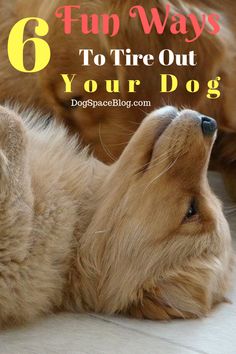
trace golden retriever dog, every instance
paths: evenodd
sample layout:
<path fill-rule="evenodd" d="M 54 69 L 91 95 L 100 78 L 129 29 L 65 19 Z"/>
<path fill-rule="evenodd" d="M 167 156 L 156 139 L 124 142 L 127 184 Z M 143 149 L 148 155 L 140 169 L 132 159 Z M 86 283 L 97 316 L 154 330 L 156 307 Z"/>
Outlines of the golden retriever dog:
<path fill-rule="evenodd" d="M 0 22 L 1 34 L 0 38 L 1 54 L 0 77 L 0 102 L 16 100 L 24 106 L 33 106 L 46 112 L 50 112 L 67 125 L 72 132 L 79 132 L 81 144 L 90 146 L 90 148 L 99 159 L 107 163 L 115 161 L 120 155 L 146 114 L 151 112 L 154 108 L 169 104 L 181 107 L 190 107 L 200 111 L 207 115 L 216 117 L 223 138 L 214 154 L 214 167 L 223 171 L 232 196 L 236 197 L 235 174 L 235 148 L 236 120 L 233 113 L 235 109 L 235 47 L 234 43 L 235 23 L 235 1 L 229 0 L 222 2 L 195 0 L 170 0 L 132 1 L 110 0 L 106 1 L 92 0 L 57 0 L 49 4 L 48 0 L 14 0 L 10 2 L 0 0 Z M 46 39 L 50 46 L 52 54 L 51 62 L 44 71 L 34 74 L 24 74 L 16 71 L 9 63 L 7 51 L 7 44 L 9 33 L 13 25 L 21 19 L 34 16 L 43 18 L 48 22 L 50 30 Z M 186 43 L 182 37 L 174 36 L 167 31 L 160 37 L 154 31 L 149 35 L 144 35 L 141 25 L 129 19 L 129 9 L 136 4 L 142 5 L 148 14 L 154 6 L 164 16 L 166 5 L 170 3 L 172 16 L 176 11 L 184 15 L 195 13 L 200 20 L 203 13 L 209 14 L 213 12 L 219 14 L 221 30 L 217 36 L 211 36 L 206 30 L 194 43 Z M 74 22 L 72 33 L 68 37 L 64 33 L 62 23 L 54 15 L 56 7 L 67 5 L 81 5 L 81 12 L 90 13 L 117 13 L 121 20 L 121 28 L 119 34 L 112 38 L 94 35 L 82 35 L 78 23 Z M 152 54 L 156 57 L 162 49 L 168 48 L 177 53 L 188 53 L 191 49 L 196 52 L 198 65 L 194 67 L 179 67 L 174 65 L 170 68 L 161 66 L 158 62 L 152 67 L 114 67 L 108 53 L 111 48 L 130 48 L 133 53 Z M 71 98 L 84 102 L 88 99 L 99 100 L 112 100 L 113 98 L 125 100 L 151 100 L 151 107 L 133 107 L 129 109 L 123 107 L 71 108 Z M 82 59 L 78 53 L 80 48 L 92 48 L 96 54 L 103 53 L 109 58 L 103 67 L 94 66 L 82 67 Z M 179 87 L 176 92 L 167 94 L 160 93 L 160 73 L 173 73 L 179 78 Z M 215 78 L 221 76 L 221 97 L 215 101 L 206 98 L 208 80 Z M 75 73 L 79 75 L 73 83 L 73 93 L 65 94 L 65 86 L 60 73 Z M 121 93 L 106 93 L 103 82 L 108 79 L 120 79 Z M 196 94 L 186 93 L 185 84 L 190 79 L 197 79 L 201 84 L 202 89 Z M 83 83 L 89 79 L 97 80 L 100 89 L 92 95 L 83 91 Z M 142 81 L 142 87 L 132 94 L 127 94 L 127 83 L 130 78 Z M 24 51 L 25 65 L 31 68 L 34 56 L 33 46 L 25 46 Z M 35 37 L 35 22 L 30 22 L 25 33 L 25 39 Z"/>
<path fill-rule="evenodd" d="M 207 170 L 211 149 L 216 136 L 216 121 L 191 110 L 179 111 L 171 106 L 154 111 L 144 120 L 118 160 L 112 166 L 107 166 L 77 146 L 77 138 L 69 138 L 64 127 L 55 122 L 47 125 L 26 113 L 21 116 L 7 108 L 1 107 L 0 111 L 1 171 L 0 185 L 1 201 L 0 228 L 1 232 L 0 263 L 0 322 L 2 327 L 33 320 L 41 315 L 62 310 L 81 312 L 86 311 L 109 314 L 120 313 L 147 319 L 192 318 L 204 316 L 217 304 L 223 302 L 230 283 L 233 254 L 229 228 L 222 211 L 221 204 L 211 190 L 207 180 Z"/>

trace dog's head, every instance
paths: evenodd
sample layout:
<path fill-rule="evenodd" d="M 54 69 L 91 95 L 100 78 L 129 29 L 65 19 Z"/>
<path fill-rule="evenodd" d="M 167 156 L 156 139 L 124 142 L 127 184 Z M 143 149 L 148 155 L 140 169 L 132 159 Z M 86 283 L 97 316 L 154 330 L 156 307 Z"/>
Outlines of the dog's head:
<path fill-rule="evenodd" d="M 207 179 L 207 167 L 217 128 L 215 121 L 190 110 L 178 111 L 170 106 L 154 112 L 145 119 L 118 161 L 113 165 L 100 193 L 99 206 L 84 238 L 83 267 L 92 282 L 85 291 L 85 296 L 90 302 L 89 307 L 97 311 L 129 313 L 136 316 L 157 319 L 167 319 L 173 317 L 196 317 L 206 315 L 214 305 L 223 301 L 230 282 L 232 255 L 230 231 L 222 210 L 220 203 L 209 187 Z M 97 294 L 91 297 L 91 291 Z"/>

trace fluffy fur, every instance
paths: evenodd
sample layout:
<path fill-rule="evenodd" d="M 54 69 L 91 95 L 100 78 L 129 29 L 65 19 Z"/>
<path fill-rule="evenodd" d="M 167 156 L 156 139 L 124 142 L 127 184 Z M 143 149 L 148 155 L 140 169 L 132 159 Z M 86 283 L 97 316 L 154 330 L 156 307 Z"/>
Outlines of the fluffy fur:
<path fill-rule="evenodd" d="M 154 319 L 185 318 L 205 316 L 217 303 L 222 302 L 230 284 L 232 256 L 230 232 L 219 202 L 210 189 L 206 177 L 209 157 L 214 138 L 203 136 L 198 113 L 188 110 L 178 112 L 175 108 L 169 107 L 154 112 L 145 119 L 116 163 L 108 167 L 76 146 L 76 139 L 68 139 L 65 128 L 54 123 L 37 123 L 25 114 L 21 117 L 9 109 L 1 107 L 0 112 L 1 172 L 0 187 L 0 322 L 1 326 L 30 321 L 41 315 L 60 310 L 80 311 L 92 311 L 106 313 L 123 313 L 138 317 Z M 185 216 L 194 197 L 197 205 L 197 214 L 187 220 Z"/>
<path fill-rule="evenodd" d="M 61 24 L 53 15 L 55 8 L 66 3 L 62 0 L 56 0 L 49 6 L 48 1 L 30 0 L 15 0 L 10 2 L 0 1 L 1 11 L 0 15 L 1 31 L 0 42 L 1 50 L 0 83 L 0 98 L 2 102 L 6 100 L 16 100 L 24 106 L 32 105 L 46 112 L 49 111 L 66 124 L 72 132 L 79 132 L 83 145 L 88 145 L 98 158 L 105 162 L 111 163 L 118 158 L 132 135 L 145 116 L 142 109 L 134 108 L 128 110 L 124 108 L 70 109 L 70 101 L 73 96 L 84 100 L 92 96 L 83 92 L 82 83 L 88 79 L 96 79 L 100 86 L 107 79 L 120 79 L 122 86 L 121 94 L 106 94 L 103 88 L 93 95 L 93 99 L 105 100 L 115 98 L 121 98 L 135 100 L 151 100 L 152 108 L 159 107 L 166 103 L 181 107 L 182 105 L 194 108 L 216 118 L 223 133 L 224 149 L 217 149 L 214 155 L 214 165 L 218 169 L 226 171 L 224 175 L 232 195 L 236 195 L 235 178 L 235 152 L 227 161 L 225 151 L 234 151 L 235 141 L 227 134 L 236 133 L 236 121 L 232 113 L 235 109 L 235 47 L 234 43 L 235 21 L 235 1 L 229 0 L 218 3 L 212 0 L 207 1 L 197 0 L 165 0 L 139 1 L 140 5 L 144 6 L 147 12 L 153 7 L 157 7 L 160 12 L 164 11 L 166 4 L 170 3 L 173 11 L 177 10 L 184 14 L 195 13 L 200 16 L 202 11 L 206 13 L 215 12 L 221 13 L 221 32 L 216 36 L 211 36 L 204 31 L 201 37 L 194 43 L 188 44 L 167 33 L 159 37 L 154 33 L 149 36 L 144 35 L 140 27 L 128 18 L 128 9 L 133 5 L 133 1 L 113 1 L 89 0 L 82 2 L 78 0 L 70 2 L 70 4 L 81 4 L 81 11 L 100 13 L 114 12 L 118 13 L 121 19 L 122 26 L 120 34 L 112 39 L 90 35 L 86 36 L 80 35 L 74 23 L 72 36 L 66 37 L 63 33 Z M 133 52 L 152 53 L 156 56 L 161 49 L 169 48 L 177 53 L 186 52 L 194 49 L 198 57 L 198 67 L 189 69 L 174 66 L 171 71 L 175 73 L 180 82 L 178 91 L 167 96 L 160 94 L 159 79 L 159 74 L 169 72 L 169 68 L 164 68 L 157 65 L 151 68 L 144 67 L 134 68 L 114 68 L 111 60 L 103 68 L 94 66 L 81 69 L 81 59 L 76 55 L 75 48 L 89 48 L 93 48 L 96 53 L 108 53 L 110 48 L 131 48 Z M 52 52 L 52 59 L 47 69 L 41 73 L 30 75 L 17 72 L 9 64 L 6 45 L 10 29 L 17 21 L 28 16 L 40 16 L 48 21 L 50 28 L 48 39 Z M 205 87 L 208 80 L 217 76 L 222 76 L 221 86 L 222 96 L 219 100 L 209 102 L 205 95 L 205 90 L 200 90 L 199 94 L 191 95 L 186 93 L 185 88 L 186 81 L 194 77 Z M 74 86 L 74 93 L 70 96 L 64 93 L 64 86 L 59 74 L 63 72 L 78 73 L 79 79 Z M 131 78 L 140 79 L 143 84 L 143 89 L 134 95 L 127 95 L 126 81 Z M 24 50 L 25 65 L 31 65 L 34 54 L 32 47 L 28 46 Z M 27 29 L 25 36 L 27 38 L 34 36 L 34 27 L 32 23 Z M 144 109 L 148 113 L 150 108 Z"/>

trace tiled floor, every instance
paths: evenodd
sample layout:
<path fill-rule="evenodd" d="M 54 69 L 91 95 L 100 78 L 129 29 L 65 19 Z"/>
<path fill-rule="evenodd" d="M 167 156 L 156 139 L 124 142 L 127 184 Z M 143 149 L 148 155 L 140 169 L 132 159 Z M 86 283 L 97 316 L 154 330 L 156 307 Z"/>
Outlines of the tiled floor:
<path fill-rule="evenodd" d="M 2 332 L 0 336 L 0 354 L 91 354 L 194 354 L 198 353 L 205 354 L 236 354 L 236 286 L 229 297 L 235 303 L 231 304 L 225 304 L 217 308 L 211 316 L 202 320 L 186 321 L 175 321 L 168 323 L 132 320 L 118 317 L 109 317 L 93 315 L 79 315 L 64 314 L 50 317 L 28 327 Z M 217 176 L 212 177 L 214 188 L 224 199 L 228 216 L 231 224 L 232 232 L 235 236 L 235 247 L 236 245 L 236 204 L 234 212 L 225 196 L 221 183 Z"/>

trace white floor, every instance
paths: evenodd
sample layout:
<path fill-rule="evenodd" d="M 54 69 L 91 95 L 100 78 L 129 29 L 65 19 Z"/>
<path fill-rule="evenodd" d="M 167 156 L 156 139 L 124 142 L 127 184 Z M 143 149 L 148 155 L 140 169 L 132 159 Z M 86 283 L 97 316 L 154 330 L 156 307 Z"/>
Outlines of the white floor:
<path fill-rule="evenodd" d="M 221 305 L 210 317 L 202 320 L 186 321 L 175 321 L 168 323 L 162 323 L 147 321 L 140 321 L 117 317 L 109 317 L 93 315 L 79 315 L 64 314 L 43 319 L 28 327 L 11 330 L 0 333 L 0 354 L 91 354 L 187 354 L 236 354 L 236 285 L 229 297 L 234 303 Z M 219 195 L 224 199 L 226 209 L 232 229 L 232 233 L 235 237 L 235 248 L 236 246 L 236 204 L 234 213 L 223 189 L 221 182 L 217 176 L 213 175 L 212 179 L 214 188 Z"/>

